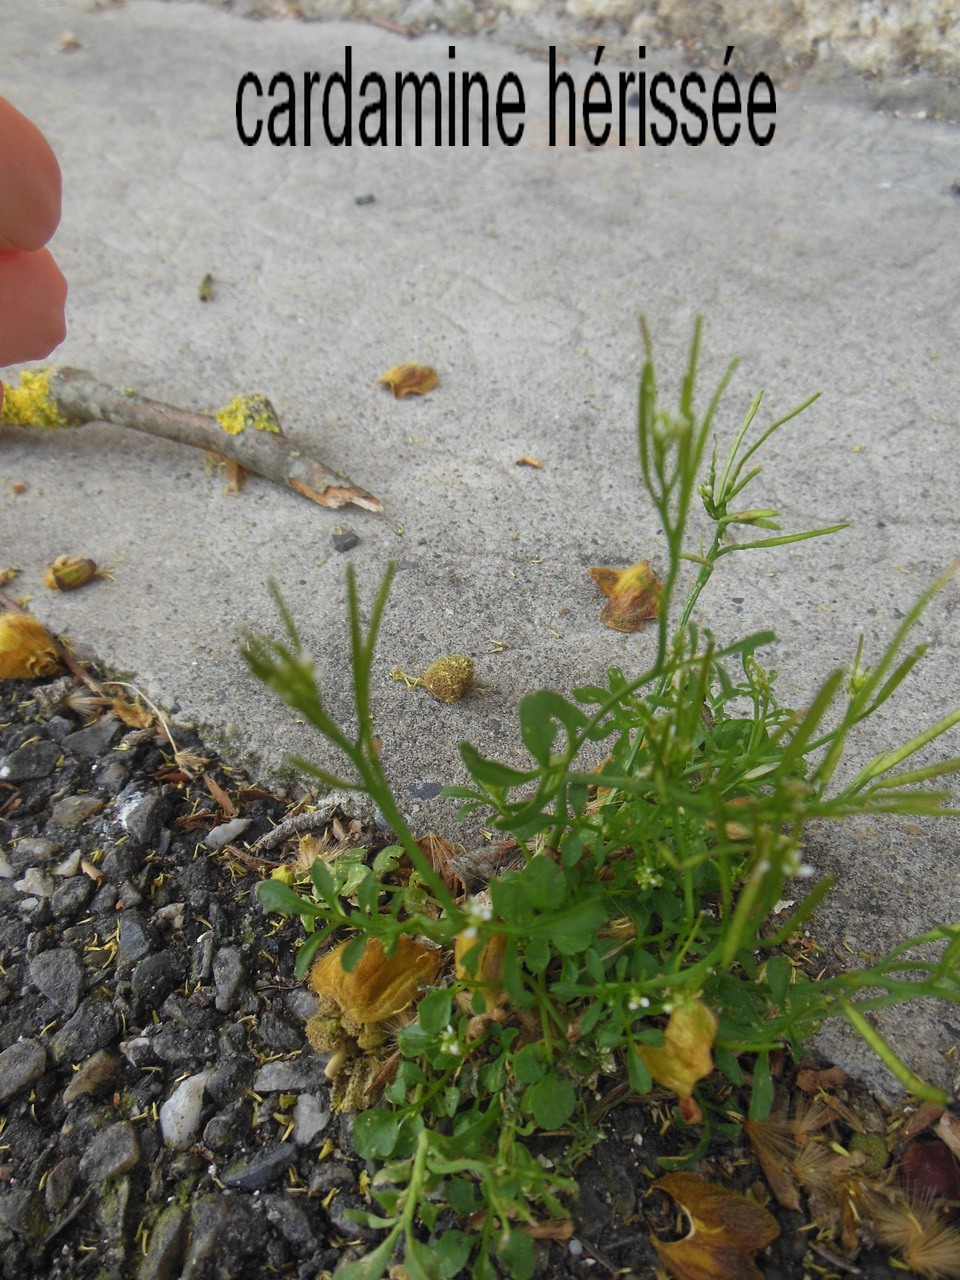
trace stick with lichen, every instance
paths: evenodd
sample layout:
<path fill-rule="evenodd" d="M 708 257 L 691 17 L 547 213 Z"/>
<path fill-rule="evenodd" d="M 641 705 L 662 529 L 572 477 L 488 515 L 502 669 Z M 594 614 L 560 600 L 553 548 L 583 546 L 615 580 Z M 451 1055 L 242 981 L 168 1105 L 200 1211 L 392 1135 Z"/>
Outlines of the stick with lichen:
<path fill-rule="evenodd" d="M 378 499 L 343 476 L 295 448 L 283 438 L 277 416 L 269 401 L 261 396 L 240 396 L 214 416 L 191 412 L 103 384 L 86 372 L 68 367 L 21 373 L 21 388 L 6 387 L 0 422 L 48 428 L 79 426 L 96 421 L 109 422 L 210 451 L 245 469 L 292 488 L 318 504 L 336 509 L 351 504 L 377 513 L 383 510 Z"/>

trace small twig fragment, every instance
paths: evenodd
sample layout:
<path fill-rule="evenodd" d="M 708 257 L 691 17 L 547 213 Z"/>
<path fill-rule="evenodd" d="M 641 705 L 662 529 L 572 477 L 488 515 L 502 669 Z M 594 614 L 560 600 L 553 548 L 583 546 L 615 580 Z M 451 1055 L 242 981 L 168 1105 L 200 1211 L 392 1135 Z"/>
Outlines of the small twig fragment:
<path fill-rule="evenodd" d="M 63 427 L 103 421 L 134 429 L 218 454 L 246 469 L 291 488 L 320 505 L 337 508 L 351 504 L 373 512 L 383 511 L 381 501 L 337 472 L 293 447 L 283 436 L 270 430 L 244 431 L 233 436 L 212 416 L 200 414 L 142 397 L 134 392 L 105 385 L 84 371 L 63 367 L 21 374 L 22 388 L 7 388 L 1 421 L 28 426 Z"/>

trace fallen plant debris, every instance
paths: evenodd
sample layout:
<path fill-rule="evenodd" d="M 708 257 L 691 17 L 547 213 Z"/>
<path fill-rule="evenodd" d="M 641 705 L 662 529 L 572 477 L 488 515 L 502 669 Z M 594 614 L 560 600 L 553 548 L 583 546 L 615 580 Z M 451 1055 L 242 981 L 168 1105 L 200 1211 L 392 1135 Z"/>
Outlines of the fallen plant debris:
<path fill-rule="evenodd" d="M 662 587 L 648 561 L 641 561 L 630 568 L 622 570 L 593 566 L 589 571 L 590 577 L 607 598 L 600 617 L 606 627 L 623 632 L 635 632 L 641 630 L 648 621 L 655 620 L 659 614 L 659 604 Z"/>
<path fill-rule="evenodd" d="M 21 387 L 6 387 L 0 414 L 0 423 L 29 427 L 52 428 L 76 427 L 101 420 L 209 451 L 240 468 L 286 486 L 324 507 L 339 508 L 351 504 L 374 513 L 382 511 L 381 500 L 293 446 L 281 435 L 275 413 L 264 397 L 240 396 L 214 416 L 195 413 L 143 397 L 128 389 L 113 388 L 98 381 L 89 373 L 72 368 L 55 368 L 21 372 Z"/>
<path fill-rule="evenodd" d="M 411 677 L 398 666 L 393 668 L 390 673 L 392 679 L 403 682 L 408 689 L 424 687 L 442 702 L 452 704 L 467 696 L 475 688 L 475 665 L 472 657 L 456 654 L 437 659 L 426 668 L 422 677 Z"/>
<path fill-rule="evenodd" d="M 109 572 L 98 569 L 97 564 L 89 558 L 68 556 L 64 555 L 57 558 L 45 573 L 44 582 L 49 589 L 60 591 L 71 591 L 79 588 L 98 578 L 110 577 Z"/>
<path fill-rule="evenodd" d="M 377 379 L 377 383 L 385 385 L 392 391 L 395 398 L 400 399 L 412 394 L 424 395 L 436 387 L 438 379 L 435 369 L 412 362 L 394 365 Z"/>

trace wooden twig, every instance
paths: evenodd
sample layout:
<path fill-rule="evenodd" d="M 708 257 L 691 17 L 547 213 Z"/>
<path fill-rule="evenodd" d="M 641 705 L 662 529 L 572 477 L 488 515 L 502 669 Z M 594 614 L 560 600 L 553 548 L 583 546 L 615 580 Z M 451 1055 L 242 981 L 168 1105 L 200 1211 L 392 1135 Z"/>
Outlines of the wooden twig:
<path fill-rule="evenodd" d="M 103 384 L 87 372 L 61 366 L 44 371 L 42 388 L 36 388 L 37 374 L 23 376 L 24 383 L 47 395 L 47 402 L 38 406 L 42 416 L 30 414 L 31 397 L 23 396 L 21 404 L 17 388 L 8 388 L 3 420 L 15 423 L 20 415 L 22 425 L 77 426 L 90 422 L 105 421 L 213 452 L 248 470 L 287 486 L 320 505 L 337 509 L 350 504 L 374 512 L 382 511 L 381 501 L 343 476 L 295 448 L 279 433 L 249 429 L 236 434 L 227 434 L 215 417 L 182 409 Z"/>

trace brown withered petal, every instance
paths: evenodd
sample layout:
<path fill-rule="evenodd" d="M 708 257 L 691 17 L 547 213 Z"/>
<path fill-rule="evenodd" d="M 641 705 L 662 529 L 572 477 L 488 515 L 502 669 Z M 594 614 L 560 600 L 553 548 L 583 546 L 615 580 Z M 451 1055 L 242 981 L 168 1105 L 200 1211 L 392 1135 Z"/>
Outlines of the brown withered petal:
<path fill-rule="evenodd" d="M 641 561 L 629 568 L 621 570 L 602 567 L 591 567 L 589 571 L 590 577 L 608 599 L 601 612 L 601 621 L 609 628 L 623 632 L 634 632 L 640 630 L 646 622 L 656 619 L 659 614 L 659 604 L 662 585 L 647 561 Z"/>
<path fill-rule="evenodd" d="M 504 1003 L 507 997 L 500 984 L 502 978 L 506 940 L 506 934 L 492 933 L 485 942 L 478 958 L 473 958 L 468 966 L 464 958 L 478 946 L 478 938 L 475 930 L 465 930 L 457 935 L 455 941 L 455 972 L 459 979 L 479 984 L 487 1011 L 491 1010 Z M 463 993 L 461 1004 L 468 1010 L 472 1005 L 472 994 Z"/>
<path fill-rule="evenodd" d="M 672 1090 L 682 1102 L 689 1099 L 697 1082 L 713 1071 L 712 1047 L 718 1023 L 716 1015 L 697 997 L 677 1007 L 671 1014 L 664 1032 L 664 1044 L 660 1046 L 637 1045 L 637 1051 L 654 1080 Z"/>
<path fill-rule="evenodd" d="M 340 960 L 347 942 L 318 958 L 311 971 L 310 983 L 318 995 L 331 997 L 344 1013 L 359 1023 L 371 1023 L 385 1020 L 404 1010 L 414 1000 L 421 985 L 430 983 L 437 977 L 444 963 L 444 954 L 440 949 L 405 935 L 400 938 L 392 954 L 388 958 L 379 939 L 368 940 L 358 965 L 349 973 L 345 973 Z"/>
<path fill-rule="evenodd" d="M 410 394 L 424 394 L 436 387 L 438 379 L 436 371 L 432 367 L 420 365 L 412 361 L 393 366 L 377 379 L 378 383 L 387 385 L 393 392 L 395 398 L 403 398 Z"/>
<path fill-rule="evenodd" d="M 797 1213 L 801 1208 L 799 1190 L 790 1172 L 790 1167 L 798 1153 L 798 1145 L 793 1136 L 791 1122 L 781 1117 L 771 1117 L 760 1121 L 744 1120 L 743 1129 L 760 1164 L 767 1182 L 777 1201 L 784 1207 Z"/>
<path fill-rule="evenodd" d="M 11 612 L 0 613 L 0 679 L 27 679 L 44 677 L 55 673 L 60 665 L 56 646 L 46 629 L 35 619 L 28 615 Z"/>
<path fill-rule="evenodd" d="M 97 564 L 92 559 L 65 555 L 57 557 L 44 576 L 45 585 L 52 590 L 67 591 L 76 589 L 85 585 L 99 576 Z"/>
<path fill-rule="evenodd" d="M 655 1237 L 653 1242 L 662 1261 L 679 1280 L 762 1280 L 762 1275 L 751 1255 L 777 1237 L 780 1228 L 771 1213 L 748 1197 L 710 1182 L 696 1174 L 684 1172 L 666 1175 L 653 1183 L 653 1187 L 666 1193 L 678 1203 L 690 1221 L 690 1230 L 687 1236 L 674 1242 L 662 1242 Z"/>
<path fill-rule="evenodd" d="M 528 455 L 523 455 L 514 461 L 516 466 L 527 466 L 536 469 L 542 469 L 542 462 L 534 456 Z"/>

